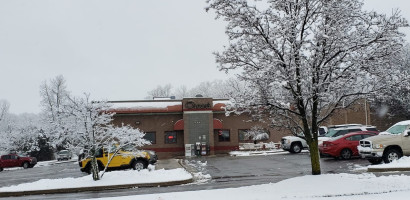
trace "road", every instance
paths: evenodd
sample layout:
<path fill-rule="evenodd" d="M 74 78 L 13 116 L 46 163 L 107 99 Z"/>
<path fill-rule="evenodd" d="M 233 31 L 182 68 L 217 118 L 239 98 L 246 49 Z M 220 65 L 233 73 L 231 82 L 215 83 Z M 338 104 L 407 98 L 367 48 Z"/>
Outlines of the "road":
<path fill-rule="evenodd" d="M 69 194 L 44 195 L 24 197 L 28 199 L 72 199 L 95 198 L 119 196 L 171 192 L 177 192 L 227 188 L 278 182 L 282 180 L 294 177 L 311 174 L 310 160 L 309 153 L 292 154 L 288 153 L 281 153 L 281 154 L 262 156 L 239 157 L 223 156 L 194 158 L 186 161 L 200 171 L 205 174 L 210 174 L 213 178 L 205 183 L 183 185 L 167 187 L 143 188 L 139 188 L 115 190 Z M 78 177 L 86 175 L 80 172 L 77 163 L 68 162 L 42 167 L 36 167 L 32 169 L 4 171 L 0 173 L 1 174 L 0 187 L 19 183 L 30 182 L 41 179 L 48 178 Z M 362 173 L 363 171 L 352 170 L 358 166 L 367 166 L 369 161 L 360 159 L 342 160 L 327 159 L 321 158 L 322 173 Z M 22 197 L 17 198 L 6 198 L 9 199 L 22 199 Z"/>

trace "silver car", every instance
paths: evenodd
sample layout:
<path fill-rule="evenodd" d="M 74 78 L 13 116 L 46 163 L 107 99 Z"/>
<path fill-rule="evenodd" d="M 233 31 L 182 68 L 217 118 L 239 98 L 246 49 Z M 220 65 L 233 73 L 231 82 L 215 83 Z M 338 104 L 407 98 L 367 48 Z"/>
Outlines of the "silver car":
<path fill-rule="evenodd" d="M 71 151 L 67 150 L 62 150 L 58 152 L 57 155 L 57 159 L 58 161 L 65 160 L 70 160 L 72 158 L 72 154 Z"/>

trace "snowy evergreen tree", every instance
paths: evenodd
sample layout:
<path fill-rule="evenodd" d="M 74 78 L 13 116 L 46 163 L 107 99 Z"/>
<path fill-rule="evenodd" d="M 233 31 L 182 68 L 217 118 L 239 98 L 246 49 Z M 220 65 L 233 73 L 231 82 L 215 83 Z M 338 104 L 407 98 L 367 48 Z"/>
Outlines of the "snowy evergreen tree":
<path fill-rule="evenodd" d="M 372 94 L 380 94 L 392 87 L 399 85 L 408 79 L 408 75 L 401 72 L 399 67 L 391 63 L 390 57 L 402 50 L 403 34 L 399 32 L 399 28 L 408 26 L 407 21 L 401 17 L 399 11 L 394 11 L 391 16 L 361 10 L 364 2 L 357 0 L 287 0 L 265 1 L 229 0 L 209 0 L 207 9 L 216 12 L 217 20 L 221 18 L 227 22 L 226 33 L 229 38 L 229 44 L 223 52 L 214 54 L 221 70 L 240 70 L 239 79 L 245 81 L 250 87 L 247 91 L 235 97 L 235 109 L 242 112 L 248 111 L 262 118 L 269 118 L 273 125 L 297 129 L 303 131 L 309 146 L 311 153 L 312 175 L 321 174 L 317 137 L 318 127 L 336 110 L 348 106 L 357 99 Z"/>

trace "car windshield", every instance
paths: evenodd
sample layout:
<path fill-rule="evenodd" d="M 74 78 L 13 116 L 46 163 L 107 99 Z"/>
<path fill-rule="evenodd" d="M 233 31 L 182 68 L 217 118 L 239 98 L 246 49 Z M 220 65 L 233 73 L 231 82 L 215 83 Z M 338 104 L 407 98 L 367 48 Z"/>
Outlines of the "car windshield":
<path fill-rule="evenodd" d="M 59 154 L 66 154 L 70 153 L 66 150 L 62 151 L 60 151 Z"/>
<path fill-rule="evenodd" d="M 328 133 L 324 135 L 327 137 L 332 137 L 339 131 L 335 129 L 330 129 Z"/>
<path fill-rule="evenodd" d="M 396 125 L 392 127 L 391 127 L 387 130 L 385 131 L 391 134 L 399 134 L 403 133 L 407 126 L 408 125 Z"/>

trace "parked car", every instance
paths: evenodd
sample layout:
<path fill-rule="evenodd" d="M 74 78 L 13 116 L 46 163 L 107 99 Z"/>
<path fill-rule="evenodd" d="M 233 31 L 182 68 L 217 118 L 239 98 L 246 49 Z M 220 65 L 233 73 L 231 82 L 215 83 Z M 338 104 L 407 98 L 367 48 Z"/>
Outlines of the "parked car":
<path fill-rule="evenodd" d="M 151 150 L 143 150 L 146 152 L 150 155 L 149 164 L 155 164 L 157 162 L 158 158 L 158 157 L 155 151 Z"/>
<path fill-rule="evenodd" d="M 72 154 L 71 151 L 67 150 L 62 150 L 58 152 L 57 155 L 57 159 L 58 161 L 65 160 L 70 160 L 72 158 Z"/>
<path fill-rule="evenodd" d="M 107 164 L 108 164 L 107 170 L 123 169 L 132 168 L 135 170 L 139 170 L 146 169 L 150 161 L 150 154 L 145 151 L 138 151 L 134 152 L 121 150 L 115 155 L 109 164 L 108 163 L 110 158 L 114 155 L 113 150 L 110 151 L 106 148 L 101 148 L 101 147 L 97 149 L 96 157 L 99 171 L 104 169 Z M 81 167 L 81 171 L 84 172 L 91 173 L 91 157 L 89 156 L 79 161 L 79 166 Z"/>
<path fill-rule="evenodd" d="M 323 156 L 327 156 L 336 158 L 349 159 L 353 156 L 358 156 L 359 154 L 357 148 L 358 144 L 359 146 L 359 141 L 366 138 L 377 135 L 380 132 L 374 131 L 361 131 L 357 132 L 354 132 L 343 135 L 338 136 L 331 139 L 327 141 L 324 141 L 322 145 L 319 146 L 319 151 L 322 157 Z"/>
<path fill-rule="evenodd" d="M 325 141 L 327 141 L 335 137 L 336 137 L 350 133 L 354 132 L 363 131 L 372 131 L 379 132 L 375 126 L 367 125 L 359 125 L 355 124 L 351 125 L 347 124 L 346 125 L 342 125 L 338 127 L 334 128 L 329 128 L 329 132 L 324 135 L 323 137 L 319 137 L 318 140 L 318 145 L 320 146 Z"/>
<path fill-rule="evenodd" d="M 305 139 L 302 138 L 304 137 L 303 133 L 301 133 L 297 135 L 299 136 L 286 136 L 281 138 L 281 145 L 282 149 L 290 152 L 291 153 L 300 153 L 302 149 L 308 149 L 308 147 L 307 143 Z M 318 134 L 325 133 L 326 133 L 327 129 L 326 127 L 322 126 L 318 128 L 320 129 L 319 130 Z"/>
<path fill-rule="evenodd" d="M 4 168 L 18 167 L 22 167 L 25 169 L 34 167 L 37 163 L 37 159 L 34 157 L 30 157 L 20 156 L 16 154 L 8 154 L 6 155 L 2 155 L 0 158 L 0 171 L 3 171 Z"/>
<path fill-rule="evenodd" d="M 133 145 L 131 144 L 130 144 L 123 146 L 121 149 L 124 151 L 133 152 L 137 152 L 142 151 L 146 152 L 150 155 L 149 164 L 155 164 L 157 162 L 158 158 L 158 157 L 155 151 L 151 150 L 141 150 L 137 148 Z"/>
<path fill-rule="evenodd" d="M 378 164 L 382 162 L 389 163 L 402 157 L 403 156 L 410 156 L 410 120 L 402 121 L 395 124 L 388 129 L 384 132 L 382 132 L 377 136 L 369 138 L 364 139 L 360 141 L 360 145 L 358 147 L 359 153 L 362 157 L 367 159 L 370 163 L 374 164 Z"/>

